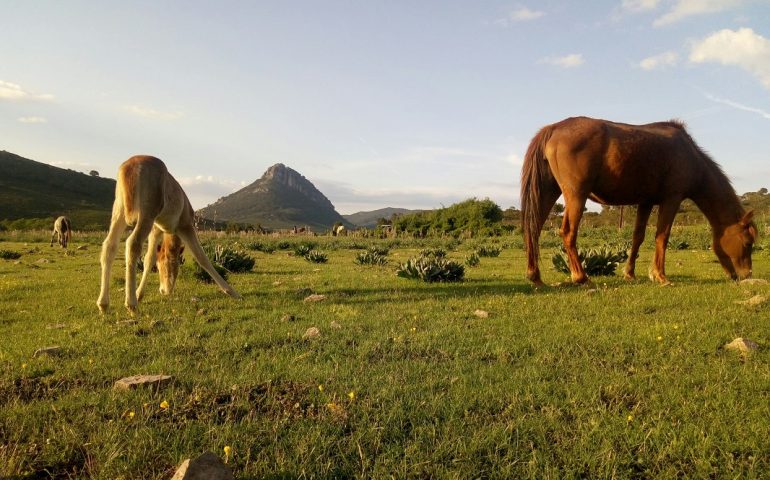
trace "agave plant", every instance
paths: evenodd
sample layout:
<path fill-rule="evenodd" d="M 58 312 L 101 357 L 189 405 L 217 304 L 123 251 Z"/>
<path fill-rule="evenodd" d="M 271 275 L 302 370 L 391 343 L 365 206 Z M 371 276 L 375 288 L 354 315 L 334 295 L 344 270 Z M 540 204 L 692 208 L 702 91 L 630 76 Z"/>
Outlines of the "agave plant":
<path fill-rule="evenodd" d="M 420 251 L 419 256 L 422 257 L 433 257 L 437 259 L 441 258 L 445 258 L 447 253 L 444 249 L 440 248 L 425 248 Z"/>
<path fill-rule="evenodd" d="M 17 259 L 21 257 L 21 254 L 17 252 L 10 250 L 0 250 L 0 258 L 9 260 L 12 259 Z"/>
<path fill-rule="evenodd" d="M 603 246 L 603 247 L 584 250 L 585 249 L 578 249 L 578 257 L 587 275 L 594 276 L 600 276 L 613 275 L 618 265 L 628 259 L 628 253 L 625 248 L 619 247 Z M 552 262 L 557 271 L 569 274 L 570 272 L 568 260 L 566 253 L 562 246 L 561 250 L 555 253 L 552 258 Z"/>
<path fill-rule="evenodd" d="M 480 256 L 476 252 L 472 252 L 465 260 L 465 264 L 469 266 L 470 267 L 474 267 L 479 265 L 480 263 Z"/>
<path fill-rule="evenodd" d="M 320 251 L 316 250 L 310 250 L 302 257 L 309 261 L 315 263 L 326 263 L 328 260 L 328 256 L 324 253 Z"/>
<path fill-rule="evenodd" d="M 421 257 L 412 258 L 398 267 L 396 273 L 399 277 L 415 279 L 420 279 L 426 282 L 450 282 L 461 281 L 464 276 L 464 266 L 455 262 L 442 258 L 437 258 L 433 256 L 419 256 Z"/>
<path fill-rule="evenodd" d="M 498 257 L 501 251 L 500 248 L 489 246 L 482 245 L 477 248 L 475 252 L 479 257 Z"/>
<path fill-rule="evenodd" d="M 386 256 L 379 253 L 373 249 L 364 252 L 360 252 L 356 257 L 355 262 L 360 265 L 385 265 L 388 260 Z"/>

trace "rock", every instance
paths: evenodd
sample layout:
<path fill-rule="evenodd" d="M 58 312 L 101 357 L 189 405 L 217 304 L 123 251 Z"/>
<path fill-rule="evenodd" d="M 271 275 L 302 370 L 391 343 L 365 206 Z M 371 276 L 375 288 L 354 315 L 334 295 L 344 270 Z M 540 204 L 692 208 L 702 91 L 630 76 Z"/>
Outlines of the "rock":
<path fill-rule="evenodd" d="M 53 346 L 49 347 L 45 347 L 37 349 L 34 353 L 32 357 L 39 357 L 44 355 L 53 356 L 57 356 L 61 354 L 62 350 L 60 346 Z"/>
<path fill-rule="evenodd" d="M 489 312 L 484 310 L 478 309 L 473 312 L 473 313 L 476 317 L 484 319 L 489 317 Z"/>
<path fill-rule="evenodd" d="M 767 285 L 768 281 L 764 279 L 756 278 L 750 278 L 748 279 L 740 280 L 739 285 L 745 286 L 762 285 Z"/>
<path fill-rule="evenodd" d="M 41 258 L 34 262 L 37 264 L 47 264 L 52 262 L 48 259 L 44 258 Z"/>
<path fill-rule="evenodd" d="M 342 328 L 341 324 L 340 324 L 336 321 L 332 321 L 330 324 L 330 328 L 334 329 L 338 329 L 338 330 Z"/>
<path fill-rule="evenodd" d="M 162 375 L 137 375 L 123 378 L 115 382 L 113 388 L 119 390 L 128 390 L 143 387 L 160 388 L 170 383 L 174 379 L 170 376 L 160 374 Z"/>
<path fill-rule="evenodd" d="M 235 480 L 232 472 L 216 455 L 211 452 L 207 452 L 194 459 L 187 459 L 181 464 L 172 478 L 172 480 Z"/>
<path fill-rule="evenodd" d="M 294 315 L 290 314 L 286 314 L 281 318 L 281 322 L 292 322 L 296 320 L 296 318 Z"/>
<path fill-rule="evenodd" d="M 76 248 L 78 249 L 75 249 L 81 251 L 83 250 L 87 250 L 88 246 L 86 245 L 82 245 Z"/>
<path fill-rule="evenodd" d="M 736 301 L 735 303 L 751 306 L 756 306 L 762 304 L 768 299 L 764 296 L 760 295 L 756 295 L 744 301 Z"/>
<path fill-rule="evenodd" d="M 758 344 L 746 338 L 738 337 L 731 342 L 727 344 L 725 344 L 723 348 L 732 350 L 736 350 L 742 353 L 747 353 L 758 349 Z"/>
<path fill-rule="evenodd" d="M 200 302 L 200 298 L 196 297 L 197 296 L 193 296 L 190 298 L 190 302 L 192 303 L 196 303 Z"/>
<path fill-rule="evenodd" d="M 302 338 L 304 340 L 318 338 L 321 336 L 320 330 L 316 327 L 309 327 L 303 335 Z"/>
<path fill-rule="evenodd" d="M 197 315 L 201 316 L 206 314 L 207 312 L 208 311 L 204 308 L 202 308 L 197 310 L 196 315 Z"/>
<path fill-rule="evenodd" d="M 271 284 L 274 286 L 278 286 L 282 284 L 282 282 L 280 281 L 275 281 Z"/>
<path fill-rule="evenodd" d="M 325 300 L 326 296 L 321 294 L 312 294 L 304 298 L 304 302 L 319 302 Z"/>

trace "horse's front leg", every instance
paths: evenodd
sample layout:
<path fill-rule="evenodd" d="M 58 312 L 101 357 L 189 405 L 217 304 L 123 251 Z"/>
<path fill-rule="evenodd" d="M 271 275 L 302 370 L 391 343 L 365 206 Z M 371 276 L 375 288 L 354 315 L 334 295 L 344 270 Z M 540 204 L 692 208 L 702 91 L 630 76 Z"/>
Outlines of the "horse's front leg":
<path fill-rule="evenodd" d="M 675 215 L 678 211 L 681 200 L 677 199 L 660 204 L 659 209 L 656 236 L 656 249 L 649 275 L 650 279 L 664 285 L 670 284 L 665 273 L 665 259 L 666 249 Z"/>
<path fill-rule="evenodd" d="M 144 260 L 144 267 L 142 277 L 136 292 L 137 302 L 142 300 L 150 272 L 155 265 L 158 245 L 160 236 L 163 232 L 156 226 L 154 226 L 149 236 L 147 251 Z"/>
<path fill-rule="evenodd" d="M 189 249 L 191 254 L 196 261 L 211 277 L 223 292 L 231 297 L 242 300 L 242 296 L 229 285 L 214 268 L 201 246 L 196 233 L 192 226 L 180 226 L 176 233 L 182 240 Z"/>
<path fill-rule="evenodd" d="M 96 304 L 102 314 L 106 313 L 109 306 L 110 300 L 109 292 L 111 276 L 111 268 L 115 258 L 119 241 L 126 225 L 122 215 L 113 215 L 109 232 L 102 245 L 100 260 L 101 268 L 101 277 L 100 294 Z"/>
<path fill-rule="evenodd" d="M 568 197 L 565 193 L 565 204 L 566 204 L 561 231 L 563 242 L 568 258 L 572 282 L 579 284 L 587 283 L 588 279 L 579 257 L 576 243 L 578 234 L 578 229 L 582 216 L 586 198 L 578 196 L 572 196 Z"/>
<path fill-rule="evenodd" d="M 51 238 L 50 245 L 48 246 L 52 247 L 54 242 L 54 238 L 56 237 L 56 233 L 57 233 L 55 229 L 54 230 Z"/>
<path fill-rule="evenodd" d="M 635 279 L 635 265 L 639 249 L 644 239 L 647 225 L 652 208 L 652 205 L 638 205 L 634 229 L 631 248 L 628 260 L 624 270 L 624 275 L 625 279 Z"/>
<path fill-rule="evenodd" d="M 138 260 L 141 254 L 142 245 L 150 233 L 153 227 L 153 219 L 149 219 L 145 217 L 139 219 L 133 231 L 126 241 L 126 263 L 125 306 L 132 314 L 136 312 L 138 304 L 136 288 L 136 271 Z M 151 268 L 151 266 L 145 266 L 145 268 Z"/>

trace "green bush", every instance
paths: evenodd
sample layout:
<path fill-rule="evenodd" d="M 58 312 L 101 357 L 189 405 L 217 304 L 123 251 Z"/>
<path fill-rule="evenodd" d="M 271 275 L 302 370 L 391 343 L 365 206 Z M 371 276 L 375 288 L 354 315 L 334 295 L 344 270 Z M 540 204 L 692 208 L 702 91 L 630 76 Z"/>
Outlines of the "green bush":
<path fill-rule="evenodd" d="M 422 257 L 432 257 L 438 259 L 445 258 L 447 253 L 443 248 L 425 248 L 420 251 L 419 256 Z"/>
<path fill-rule="evenodd" d="M 404 278 L 415 279 L 420 279 L 426 282 L 454 282 L 461 281 L 464 276 L 464 266 L 441 257 L 429 256 L 419 256 L 421 257 L 412 258 L 400 265 L 396 271 L 397 276 Z"/>
<path fill-rule="evenodd" d="M 302 242 L 294 246 L 294 252 L 296 256 L 304 257 L 310 252 L 316 248 L 317 244 L 314 242 Z"/>
<path fill-rule="evenodd" d="M 204 251 L 216 270 L 222 277 L 226 279 L 228 273 L 240 273 L 252 271 L 255 264 L 255 260 L 242 250 L 235 245 L 229 246 L 208 244 L 203 247 Z M 208 283 L 212 281 L 208 273 L 196 262 L 191 262 L 193 265 L 193 274 L 195 278 Z"/>
<path fill-rule="evenodd" d="M 274 252 L 277 248 L 276 244 L 272 242 L 265 242 L 257 241 L 255 242 L 251 242 L 245 245 L 247 249 L 253 250 L 260 251 L 264 253 L 270 254 Z"/>
<path fill-rule="evenodd" d="M 465 260 L 465 264 L 469 266 L 470 267 L 475 267 L 479 265 L 480 263 L 480 257 L 476 252 L 472 252 Z"/>
<path fill-rule="evenodd" d="M 304 256 L 305 260 L 309 261 L 313 263 L 326 263 L 328 260 L 328 256 L 324 253 L 320 251 L 316 250 L 310 250 Z"/>
<path fill-rule="evenodd" d="M 585 249 L 578 249 L 578 257 L 587 275 L 592 276 L 598 276 L 613 275 L 618 265 L 628 259 L 628 253 L 626 249 L 622 247 L 603 246 L 598 248 Z M 569 274 L 570 272 L 567 254 L 562 246 L 561 250 L 555 253 L 552 258 L 552 262 L 555 268 L 560 272 Z"/>
<path fill-rule="evenodd" d="M 213 283 L 213 280 L 209 274 L 201 267 L 196 262 L 192 262 L 194 265 L 193 276 L 197 279 L 203 282 L 208 283 Z M 219 273 L 222 278 L 226 280 L 228 277 L 228 271 L 221 265 L 217 263 L 212 263 L 214 269 Z"/>
<path fill-rule="evenodd" d="M 0 258 L 4 259 L 9 260 L 17 259 L 21 257 L 21 254 L 17 252 L 9 250 L 0 250 Z"/>
<path fill-rule="evenodd" d="M 500 255 L 501 249 L 497 247 L 483 245 L 476 248 L 475 253 L 480 257 L 497 257 Z"/>
<path fill-rule="evenodd" d="M 387 253 L 387 249 L 385 254 L 380 253 L 381 249 L 376 249 L 374 247 L 365 252 L 361 252 L 356 256 L 355 263 L 362 265 L 385 265 L 388 261 L 386 257 Z"/>

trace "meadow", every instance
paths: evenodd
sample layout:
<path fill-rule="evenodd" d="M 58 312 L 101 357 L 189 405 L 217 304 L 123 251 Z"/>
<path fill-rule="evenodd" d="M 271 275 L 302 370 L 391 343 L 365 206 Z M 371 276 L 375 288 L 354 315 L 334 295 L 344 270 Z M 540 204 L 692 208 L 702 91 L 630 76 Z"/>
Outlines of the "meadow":
<path fill-rule="evenodd" d="M 0 478 L 168 479 L 182 460 L 210 450 L 225 460 L 238 478 L 761 478 L 770 477 L 770 302 L 752 306 L 738 303 L 758 294 L 770 298 L 770 285 L 738 285 L 727 278 L 708 249 L 707 229 L 676 229 L 671 239 L 687 239 L 688 246 L 668 250 L 667 272 L 674 285 L 660 288 L 644 277 L 652 255 L 650 231 L 637 264 L 640 280 L 626 281 L 619 276 L 595 277 L 593 287 L 554 287 L 536 290 L 525 280 L 521 234 L 478 240 L 315 238 L 329 262 L 313 264 L 280 247 L 271 253 L 249 250 L 256 263 L 253 273 L 231 274 L 228 280 L 245 298 L 238 302 L 194 278 L 187 264 L 171 297 L 160 297 L 156 274 L 135 318 L 123 309 L 123 256 L 120 252 L 113 274 L 111 311 L 103 317 L 98 312 L 100 233 L 74 235 L 69 254 L 48 244 L 50 233 L 1 233 L 0 248 L 23 254 L 18 260 L 0 260 Z M 426 246 L 446 248 L 449 258 L 461 262 L 482 243 L 502 248 L 499 257 L 484 258 L 458 283 L 428 283 L 396 277 L 395 268 Z M 135 374 L 168 374 L 175 380 L 161 389 L 114 390 L 114 381 Z M 543 274 L 547 284 L 567 279 L 549 265 L 559 238 L 550 230 L 543 236 Z M 371 243 L 390 248 L 387 266 L 364 266 L 354 263 L 355 255 Z M 582 244 L 631 239 L 628 232 L 588 230 Z M 759 350 L 744 356 L 721 347 L 738 336 L 758 342 Z M 770 279 L 770 248 L 754 253 L 754 277 Z M 274 241 L 271 237 L 207 235 L 207 243 Z M 38 348 L 60 346 L 58 354 L 33 356 Z M 311 326 L 319 329 L 319 337 L 302 339 Z M 326 295 L 321 302 L 305 302 L 310 294 Z"/>

